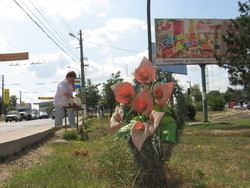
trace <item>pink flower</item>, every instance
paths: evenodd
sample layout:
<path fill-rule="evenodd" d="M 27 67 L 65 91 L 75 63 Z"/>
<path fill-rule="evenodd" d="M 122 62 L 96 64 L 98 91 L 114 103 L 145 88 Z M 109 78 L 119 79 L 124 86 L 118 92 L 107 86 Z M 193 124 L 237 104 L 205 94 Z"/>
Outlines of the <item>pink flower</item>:
<path fill-rule="evenodd" d="M 134 144 L 136 148 L 140 151 L 143 144 L 149 135 L 150 135 L 149 124 L 140 122 L 135 122 L 131 130 L 131 137 Z"/>
<path fill-rule="evenodd" d="M 150 115 L 150 122 L 153 123 L 153 126 L 150 127 L 150 132 L 152 133 L 156 132 L 155 131 L 158 127 L 160 123 L 163 116 L 164 116 L 165 112 L 160 112 L 153 110 Z"/>
<path fill-rule="evenodd" d="M 171 83 L 163 84 L 157 83 L 154 85 L 153 92 L 155 99 L 155 103 L 160 106 L 162 106 L 166 105 L 167 101 L 168 101 L 172 94 L 174 86 L 174 82 L 169 82 Z"/>
<path fill-rule="evenodd" d="M 153 108 L 153 101 L 149 88 L 145 86 L 143 90 L 133 99 L 132 104 L 132 108 L 137 112 L 141 113 L 145 115 L 149 115 L 152 112 Z"/>
<path fill-rule="evenodd" d="M 128 82 L 119 82 L 121 83 L 117 83 L 111 86 L 112 91 L 113 90 L 115 97 L 115 99 L 118 101 L 116 102 L 127 104 L 125 103 L 129 103 L 131 99 L 134 95 L 135 94 L 133 86 Z"/>
<path fill-rule="evenodd" d="M 141 83 L 149 83 L 153 82 L 156 77 L 156 71 L 152 64 L 148 59 L 144 57 L 142 61 L 141 62 L 141 63 L 137 69 L 135 70 L 134 75 L 137 81 Z"/>
<path fill-rule="evenodd" d="M 117 106 L 114 113 L 111 118 L 110 121 L 111 125 L 110 123 L 110 127 L 113 129 L 117 129 L 121 127 L 122 119 L 123 121 L 123 116 L 124 114 L 123 109 L 118 106 Z"/>

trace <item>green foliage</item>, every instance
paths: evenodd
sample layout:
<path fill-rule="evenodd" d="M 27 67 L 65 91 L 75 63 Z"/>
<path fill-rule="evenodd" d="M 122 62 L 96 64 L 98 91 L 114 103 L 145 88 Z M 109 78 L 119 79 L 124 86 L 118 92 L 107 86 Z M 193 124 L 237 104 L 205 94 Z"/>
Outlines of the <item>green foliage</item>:
<path fill-rule="evenodd" d="M 160 139 L 165 141 L 169 141 L 175 143 L 176 141 L 176 132 L 177 126 L 176 122 L 172 116 L 168 113 L 165 113 L 165 114 L 162 119 L 160 125 L 159 129 L 160 133 Z"/>
<path fill-rule="evenodd" d="M 76 140 L 77 138 L 77 131 L 67 131 L 63 133 L 62 138 L 66 140 Z"/>
<path fill-rule="evenodd" d="M 195 110 L 198 111 L 203 111 L 203 105 L 202 101 L 197 101 L 193 103 L 195 107 Z"/>
<path fill-rule="evenodd" d="M 190 94 L 193 99 L 195 102 L 202 101 L 202 94 L 200 88 L 198 84 L 194 84 L 190 89 Z"/>
<path fill-rule="evenodd" d="M 106 143 L 110 146 L 109 147 L 101 153 L 97 160 L 100 172 L 101 171 L 103 171 L 103 175 L 108 177 L 114 181 L 120 184 L 121 186 L 128 183 L 129 182 L 131 182 L 131 177 L 135 176 L 134 175 L 133 170 L 133 161 L 132 157 L 128 148 L 124 146 L 124 143 L 115 142 L 111 141 L 110 143 Z"/>
<path fill-rule="evenodd" d="M 207 94 L 208 103 L 208 107 L 209 105 L 211 109 L 215 111 L 220 111 L 224 110 L 225 105 L 226 103 L 224 99 L 224 96 L 218 91 L 211 91 L 211 92 Z"/>
<path fill-rule="evenodd" d="M 187 117 L 192 120 L 194 120 L 194 119 L 196 115 L 196 109 L 194 105 L 194 103 L 193 105 L 191 101 L 189 101 L 186 103 L 187 111 Z"/>
<path fill-rule="evenodd" d="M 228 69 L 229 76 L 229 80 L 232 85 L 239 85 L 243 86 L 246 90 L 248 94 L 248 99 L 250 99 L 250 63 L 249 65 L 250 60 L 250 56 L 249 52 L 250 46 L 250 17 L 249 13 L 250 7 L 250 1 L 244 3 L 238 2 L 239 6 L 240 16 L 235 19 L 236 20 L 231 20 L 234 28 L 230 28 L 225 36 L 223 37 L 226 43 L 228 44 L 229 48 L 225 57 L 221 58 L 222 57 L 218 58 L 220 65 L 224 68 Z"/>
<path fill-rule="evenodd" d="M 87 79 L 86 90 L 86 104 L 88 108 L 88 110 L 92 110 L 91 111 L 95 110 L 95 109 L 99 102 L 101 98 L 101 94 L 100 96 L 98 86 L 99 88 L 100 84 L 95 84 L 97 85 L 92 84 L 90 79 Z"/>
<path fill-rule="evenodd" d="M 5 103 L 4 106 L 4 113 L 6 114 L 10 111 L 16 110 L 17 98 L 15 95 L 13 95 L 9 97 L 10 101 L 9 103 Z M 2 104 L 2 99 L 0 96 L 0 104 Z M 0 110 L 0 111 L 2 115 L 2 107 Z"/>
<path fill-rule="evenodd" d="M 124 81 L 123 80 L 121 77 L 120 79 L 121 73 L 119 70 L 118 72 L 114 74 L 114 73 L 111 74 L 111 78 L 107 80 L 107 83 L 103 83 L 103 101 L 105 108 L 109 109 L 110 113 L 110 117 L 112 115 L 113 111 L 117 105 L 118 104 L 115 99 L 113 91 L 111 90 L 111 86 L 116 83 Z"/>

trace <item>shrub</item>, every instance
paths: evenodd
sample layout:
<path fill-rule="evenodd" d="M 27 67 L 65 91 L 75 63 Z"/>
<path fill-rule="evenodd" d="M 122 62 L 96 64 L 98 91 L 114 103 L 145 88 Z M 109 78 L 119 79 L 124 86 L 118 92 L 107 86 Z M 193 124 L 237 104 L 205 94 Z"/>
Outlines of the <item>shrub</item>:
<path fill-rule="evenodd" d="M 209 95 L 208 98 L 208 104 L 213 111 L 220 111 L 224 110 L 224 108 L 226 103 L 223 96 L 221 95 Z"/>
<path fill-rule="evenodd" d="M 63 139 L 68 140 L 76 140 L 77 138 L 77 131 L 66 131 L 68 132 L 64 132 L 62 136 Z"/>
<path fill-rule="evenodd" d="M 194 120 L 195 114 L 196 116 L 196 109 L 194 105 L 192 103 L 189 102 L 185 105 L 187 105 L 187 115 L 189 119 Z"/>

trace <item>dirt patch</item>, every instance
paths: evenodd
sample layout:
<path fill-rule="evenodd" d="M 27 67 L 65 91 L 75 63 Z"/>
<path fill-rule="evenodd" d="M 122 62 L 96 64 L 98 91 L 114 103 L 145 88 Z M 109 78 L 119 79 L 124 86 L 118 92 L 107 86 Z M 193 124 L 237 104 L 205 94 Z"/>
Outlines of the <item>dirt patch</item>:
<path fill-rule="evenodd" d="M 240 119 L 250 118 L 250 110 L 228 110 L 228 111 L 218 114 L 214 114 L 212 118 L 212 121 L 226 121 Z"/>
<path fill-rule="evenodd" d="M 246 136 L 250 137 L 250 129 L 243 129 L 241 130 L 208 130 L 202 131 L 204 130 L 200 131 L 184 131 L 185 136 L 186 135 L 203 135 L 220 136 Z"/>
<path fill-rule="evenodd" d="M 12 156 L 10 156 L 4 159 L 0 162 L 0 187 L 3 185 L 4 181 L 14 175 L 14 170 L 19 169 L 24 169 L 29 168 L 35 165 L 37 165 L 43 163 L 42 158 L 50 155 L 54 152 L 51 149 L 45 146 L 45 143 L 54 141 L 54 140 L 58 139 L 62 131 L 62 129 L 56 132 L 55 135 L 44 140 L 38 144 L 25 148 L 24 150 L 17 154 Z"/>

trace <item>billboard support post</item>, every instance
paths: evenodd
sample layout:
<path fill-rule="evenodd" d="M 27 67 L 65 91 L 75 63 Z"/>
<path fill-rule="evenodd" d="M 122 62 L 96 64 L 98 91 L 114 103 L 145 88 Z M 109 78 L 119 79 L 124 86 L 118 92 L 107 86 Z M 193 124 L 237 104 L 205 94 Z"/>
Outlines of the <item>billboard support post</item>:
<path fill-rule="evenodd" d="M 205 70 L 205 66 L 207 65 L 203 64 L 198 65 L 201 67 L 202 88 L 202 93 L 203 109 L 203 118 L 204 122 L 208 122 L 208 110 L 207 110 L 208 108 L 207 103 L 206 88 L 206 81 Z"/>

